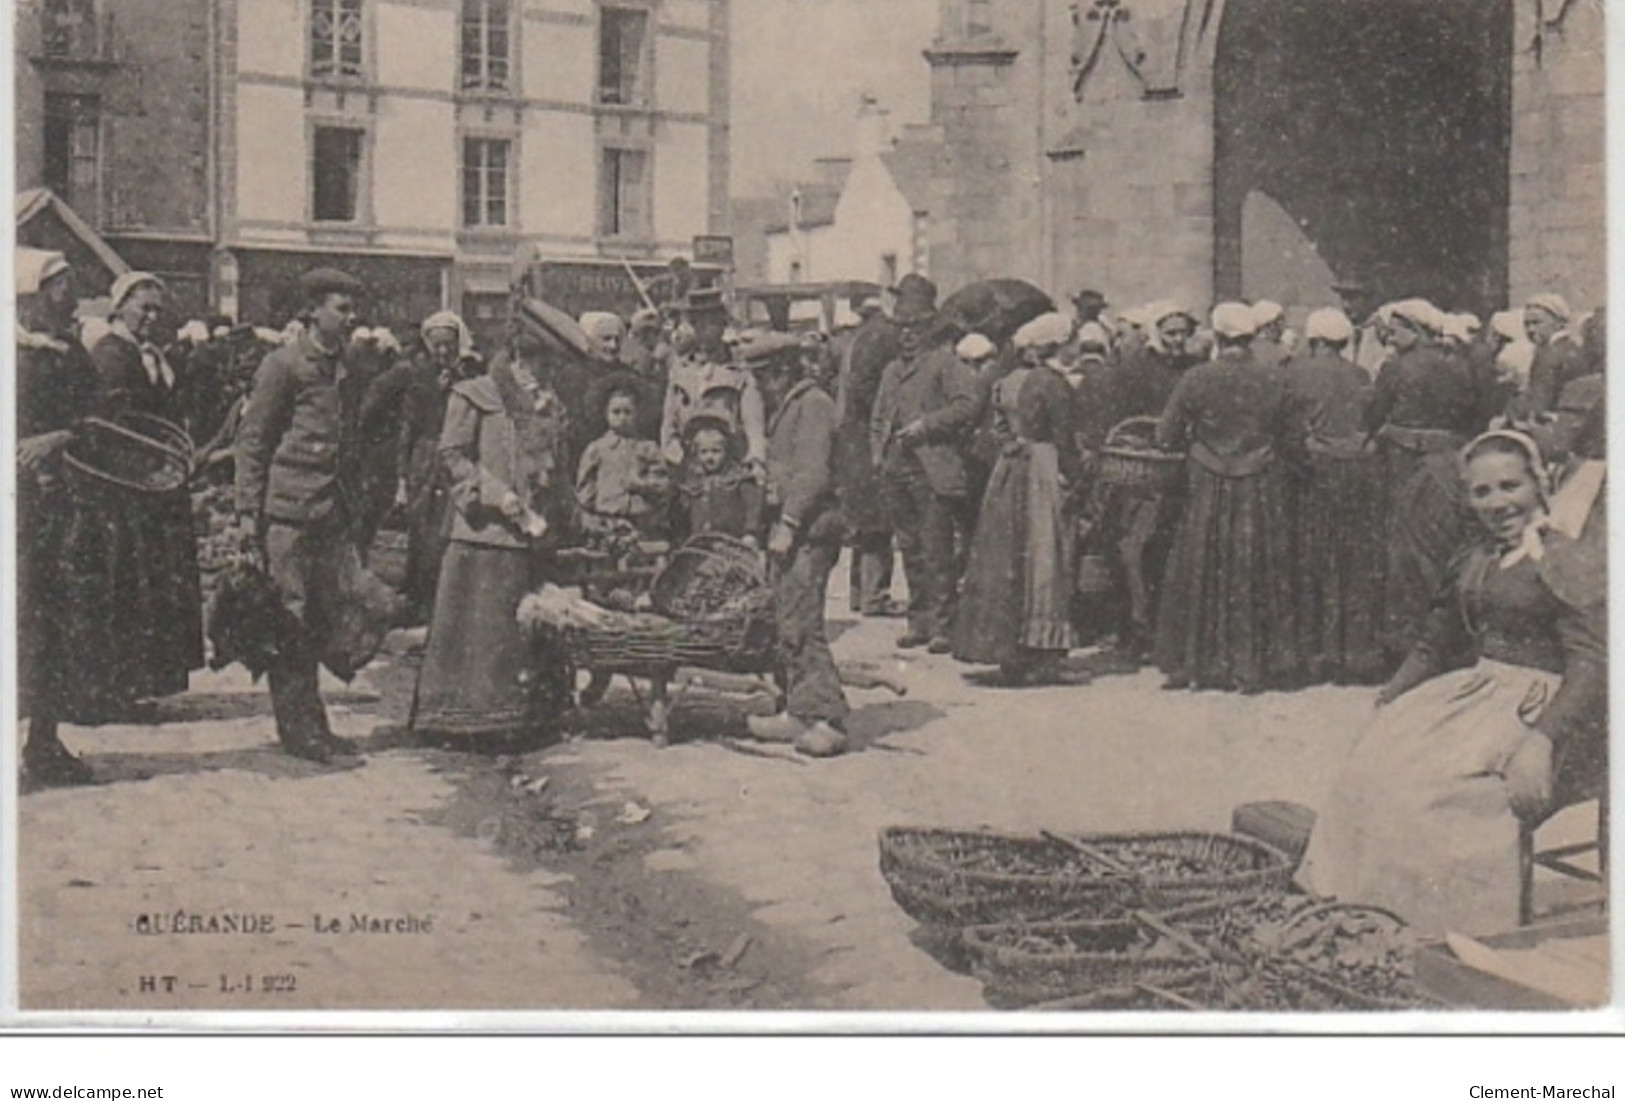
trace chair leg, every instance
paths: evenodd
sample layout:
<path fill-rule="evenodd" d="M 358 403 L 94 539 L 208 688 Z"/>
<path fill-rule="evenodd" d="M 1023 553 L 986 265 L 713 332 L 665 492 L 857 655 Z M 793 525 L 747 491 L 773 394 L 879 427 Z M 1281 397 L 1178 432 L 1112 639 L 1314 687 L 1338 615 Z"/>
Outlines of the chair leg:
<path fill-rule="evenodd" d="M 1534 841 L 1534 830 L 1530 825 L 1520 822 L 1518 833 L 1518 878 L 1519 882 L 1518 919 L 1520 925 L 1529 925 L 1533 919 Z"/>

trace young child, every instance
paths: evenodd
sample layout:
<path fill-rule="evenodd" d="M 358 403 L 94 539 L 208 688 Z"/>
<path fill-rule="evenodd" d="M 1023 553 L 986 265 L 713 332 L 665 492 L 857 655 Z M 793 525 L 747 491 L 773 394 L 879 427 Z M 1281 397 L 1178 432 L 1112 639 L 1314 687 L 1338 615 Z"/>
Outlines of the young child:
<path fill-rule="evenodd" d="M 689 457 L 686 474 L 680 486 L 676 522 L 680 539 L 711 532 L 734 536 L 756 547 L 761 539 L 765 496 L 761 484 L 746 470 L 741 455 L 741 441 L 724 419 L 703 414 L 693 417 L 685 431 L 684 451 Z"/>
<path fill-rule="evenodd" d="M 590 517 L 628 520 L 648 538 L 660 537 L 658 503 L 667 495 L 669 484 L 656 442 L 636 438 L 637 395 L 630 389 L 616 387 L 607 395 L 605 409 L 606 433 L 588 445 L 581 457 L 576 484 L 578 501 Z"/>

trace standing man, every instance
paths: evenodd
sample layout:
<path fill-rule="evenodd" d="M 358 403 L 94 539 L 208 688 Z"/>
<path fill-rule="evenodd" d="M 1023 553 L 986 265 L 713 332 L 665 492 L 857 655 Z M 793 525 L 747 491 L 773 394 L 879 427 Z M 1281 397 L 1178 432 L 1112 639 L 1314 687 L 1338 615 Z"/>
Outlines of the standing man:
<path fill-rule="evenodd" d="M 689 419 L 702 412 L 718 415 L 727 420 L 745 438 L 748 464 L 759 471 L 766 459 L 765 415 L 762 397 L 752 372 L 734 363 L 726 340 L 729 318 L 719 288 L 700 288 L 691 292 L 686 303 L 686 320 L 693 333 L 692 345 L 672 365 L 666 391 L 660 436 L 663 457 L 674 467 L 683 461 L 683 436 Z"/>
<path fill-rule="evenodd" d="M 293 643 L 284 647 L 267 673 L 278 736 L 286 753 L 325 765 L 337 755 L 354 755 L 354 746 L 331 732 L 318 688 L 319 654 L 340 613 L 343 551 L 351 518 L 340 482 L 352 443 L 343 431 L 349 422 L 340 392 L 345 383 L 344 350 L 356 319 L 356 300 L 364 288 L 353 276 L 331 269 L 315 269 L 301 278 L 299 289 L 305 315 L 304 331 L 295 341 L 268 355 L 257 370 L 236 443 L 236 487 L 240 540 L 250 553 L 261 558 L 299 628 Z"/>
<path fill-rule="evenodd" d="M 770 411 L 767 451 L 768 497 L 776 512 L 767 548 L 774 591 L 778 644 L 786 680 L 786 711 L 771 717 L 752 716 L 746 721 L 753 736 L 765 741 L 793 742 L 798 752 L 815 757 L 837 756 L 848 747 L 844 724 L 849 710 L 827 639 L 824 618 L 827 581 L 840 553 L 842 534 L 833 470 L 838 413 L 833 399 L 804 374 L 799 340 L 788 333 L 767 333 L 743 348 L 743 358 L 757 374 Z"/>
<path fill-rule="evenodd" d="M 839 491 L 851 554 L 849 585 L 851 610 L 869 617 L 894 614 L 890 597 L 893 566 L 892 529 L 870 447 L 870 422 L 884 367 L 899 354 L 897 331 L 876 297 L 863 296 L 853 304 L 863 320 L 845 339 L 836 384 L 839 421 L 836 465 Z"/>
<path fill-rule="evenodd" d="M 870 424 L 871 455 L 880 473 L 897 543 L 902 553 L 909 592 L 908 627 L 896 644 L 904 649 L 928 646 L 931 653 L 948 653 L 959 578 L 957 543 L 968 536 L 968 479 L 963 451 L 967 436 L 985 405 L 985 394 L 972 371 L 961 362 L 951 346 L 951 330 L 936 310 L 937 288 L 930 280 L 913 273 L 899 281 L 894 319 L 899 328 L 899 355 L 884 368 Z"/>

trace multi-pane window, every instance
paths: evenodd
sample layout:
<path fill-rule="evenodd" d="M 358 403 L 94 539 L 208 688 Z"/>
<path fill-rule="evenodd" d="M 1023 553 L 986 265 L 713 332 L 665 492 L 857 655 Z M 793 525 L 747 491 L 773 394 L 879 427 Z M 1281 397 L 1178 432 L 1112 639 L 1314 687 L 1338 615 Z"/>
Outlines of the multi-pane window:
<path fill-rule="evenodd" d="M 603 236 L 639 238 L 647 236 L 649 228 L 648 199 L 647 155 L 643 151 L 618 148 L 605 148 L 602 153 L 600 231 Z"/>
<path fill-rule="evenodd" d="M 462 182 L 463 224 L 467 227 L 504 227 L 509 224 L 508 201 L 511 159 L 511 143 L 505 139 L 466 138 L 463 142 Z"/>
<path fill-rule="evenodd" d="M 311 0 L 311 14 L 309 31 L 310 71 L 314 77 L 361 77 L 363 73 L 363 34 L 361 0 Z"/>
<path fill-rule="evenodd" d="M 319 126 L 314 129 L 312 143 L 312 217 L 317 222 L 356 222 L 360 219 L 365 134 L 362 130 L 344 127 Z"/>
<path fill-rule="evenodd" d="M 41 9 L 42 21 L 42 51 L 45 57 L 67 59 L 90 59 L 98 56 L 98 29 L 94 0 L 47 0 Z"/>
<path fill-rule="evenodd" d="M 647 35 L 648 13 L 642 9 L 605 7 L 601 11 L 600 38 L 599 99 L 604 104 L 632 105 L 642 102 L 644 91 L 644 66 Z"/>
<path fill-rule="evenodd" d="M 510 72 L 510 0 L 462 0 L 461 81 L 464 89 L 501 90 L 509 88 Z"/>
<path fill-rule="evenodd" d="M 44 178 L 47 186 L 79 213 L 94 223 L 98 221 L 101 178 L 100 103 L 99 97 L 67 94 L 46 94 L 44 108 Z"/>

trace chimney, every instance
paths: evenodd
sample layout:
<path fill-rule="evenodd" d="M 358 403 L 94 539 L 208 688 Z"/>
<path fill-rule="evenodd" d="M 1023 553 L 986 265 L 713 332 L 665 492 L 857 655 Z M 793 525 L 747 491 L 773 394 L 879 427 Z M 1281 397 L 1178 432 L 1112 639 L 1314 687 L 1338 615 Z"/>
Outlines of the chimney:
<path fill-rule="evenodd" d="M 881 106 L 877 98 L 868 92 L 862 94 L 855 124 L 853 156 L 858 159 L 878 156 L 894 147 L 890 113 Z"/>

